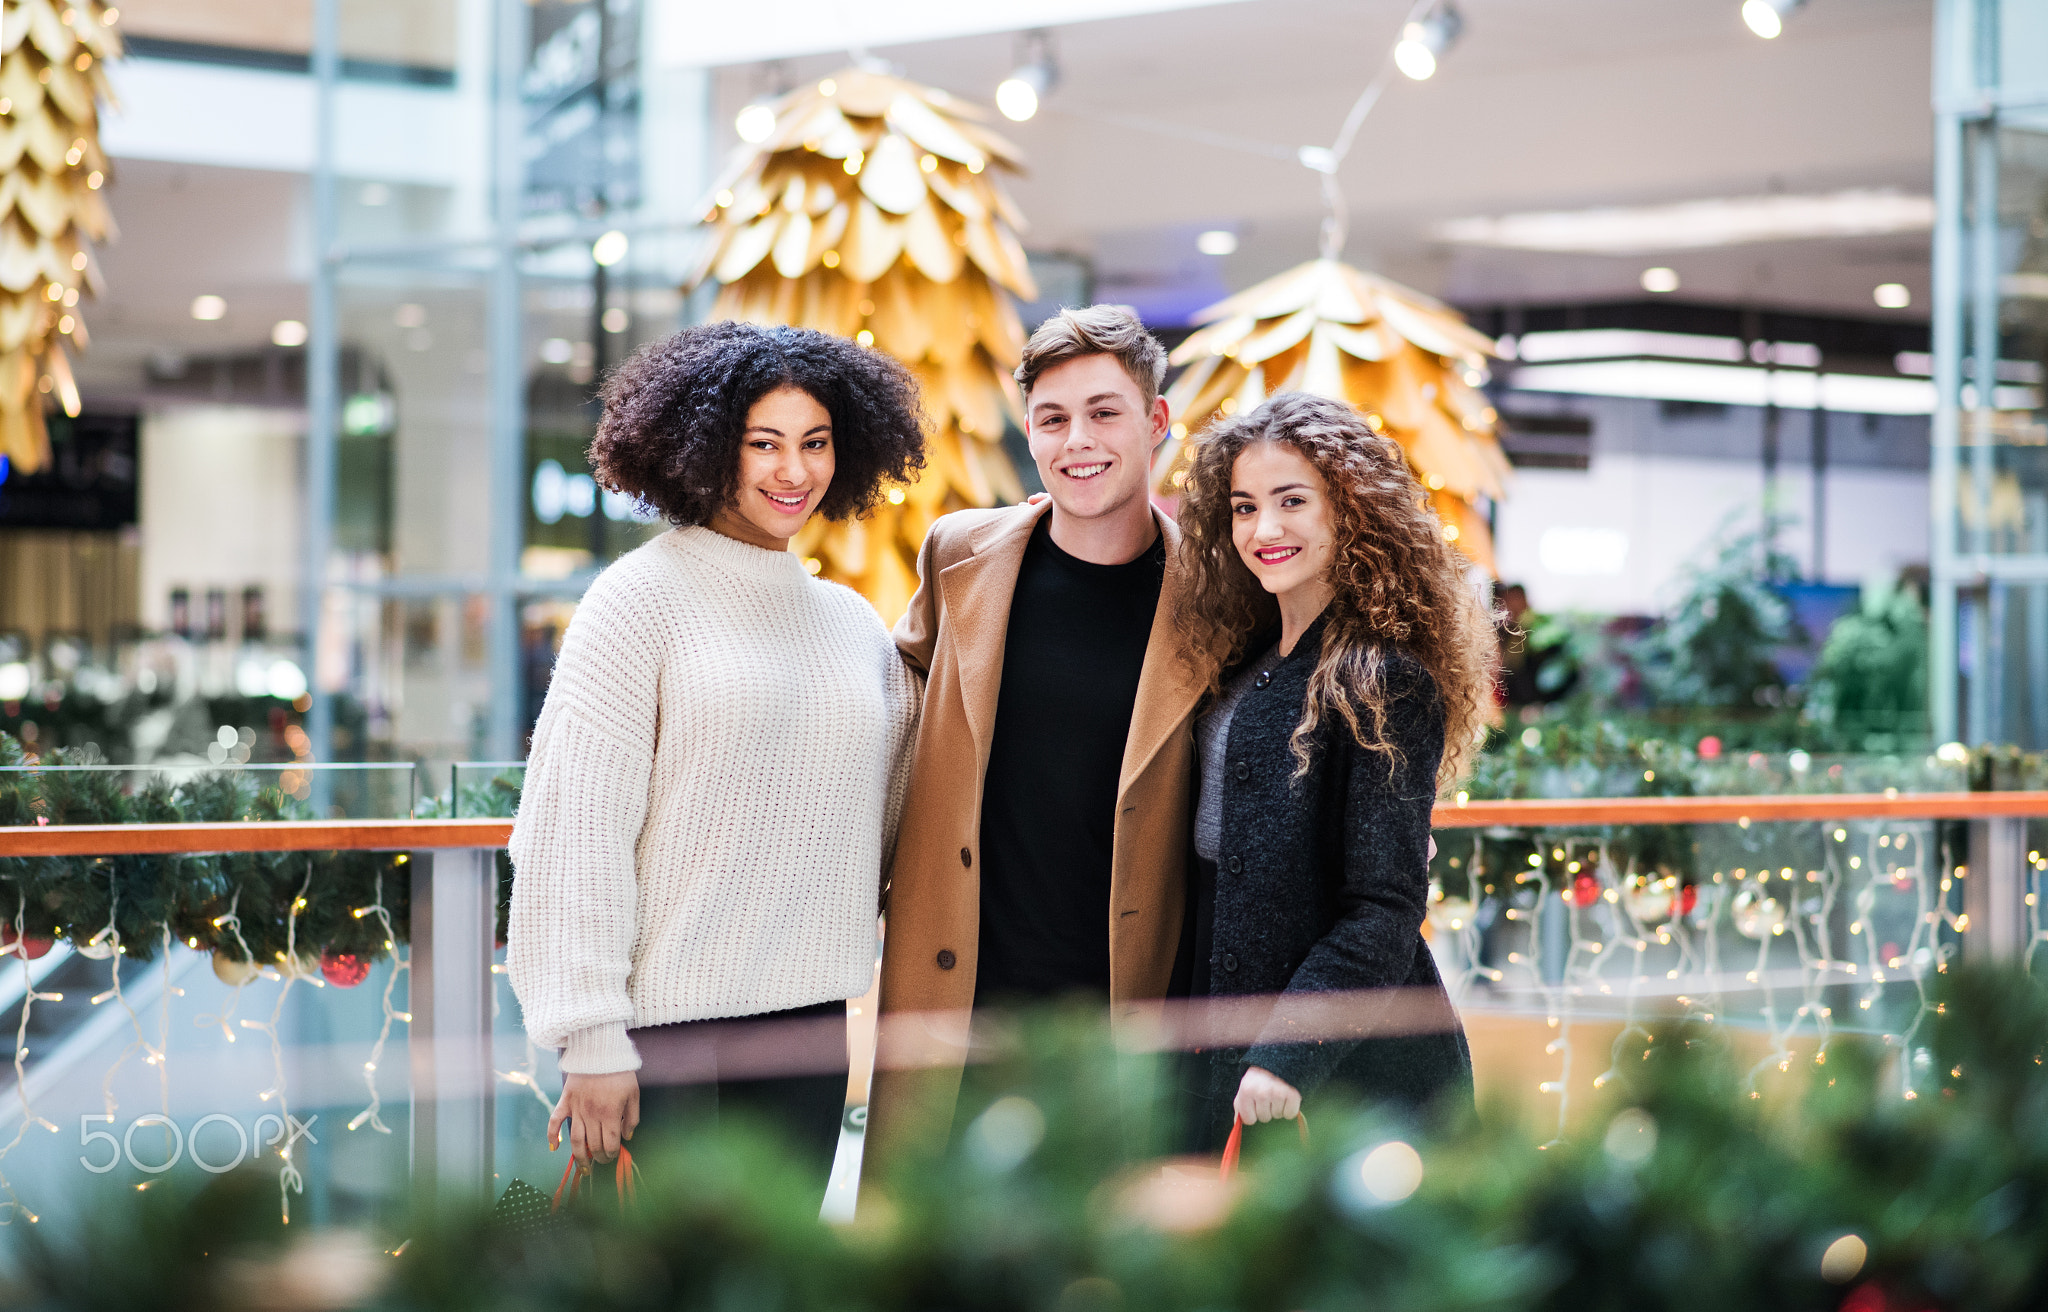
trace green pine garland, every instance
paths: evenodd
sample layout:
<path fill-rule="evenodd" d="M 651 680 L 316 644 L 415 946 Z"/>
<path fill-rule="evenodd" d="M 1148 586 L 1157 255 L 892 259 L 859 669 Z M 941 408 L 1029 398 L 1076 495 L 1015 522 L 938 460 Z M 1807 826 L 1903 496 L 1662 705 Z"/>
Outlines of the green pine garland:
<path fill-rule="evenodd" d="M 111 925 L 121 952 L 132 959 L 151 961 L 169 938 L 236 960 L 274 967 L 286 964 L 287 946 L 299 956 L 298 968 L 311 967 L 324 952 L 350 954 L 367 963 L 387 955 L 387 936 L 382 918 L 354 913 L 382 901 L 396 942 L 407 941 L 410 879 L 404 853 L 343 852 L 0 858 L 0 920 L 18 925 L 23 938 L 90 943 Z M 0 825 L 281 821 L 313 818 L 304 805 L 275 788 L 258 788 L 237 772 L 210 772 L 174 786 L 160 778 L 129 794 L 116 771 L 17 770 L 0 773 Z M 102 764 L 94 749 L 58 749 L 42 760 L 27 755 L 17 739 L 0 732 L 0 766 Z"/>

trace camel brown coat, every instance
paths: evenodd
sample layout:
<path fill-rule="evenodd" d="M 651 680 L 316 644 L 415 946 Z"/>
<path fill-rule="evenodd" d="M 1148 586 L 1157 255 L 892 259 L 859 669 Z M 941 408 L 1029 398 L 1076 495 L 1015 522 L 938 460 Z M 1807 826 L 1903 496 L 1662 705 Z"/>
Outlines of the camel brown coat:
<path fill-rule="evenodd" d="M 980 819 L 1013 593 L 1031 533 L 1048 505 L 949 514 L 933 525 L 917 561 L 920 586 L 894 633 L 900 651 L 928 682 L 887 890 L 887 921 L 881 976 L 878 1062 L 867 1133 L 870 1156 L 944 1142 L 967 1048 L 967 1014 L 974 1001 L 980 912 Z M 1140 679 L 1120 776 L 1114 832 L 1108 931 L 1113 1014 L 1124 1015 L 1167 992 L 1182 931 L 1193 760 L 1191 722 L 1202 688 L 1170 616 L 1183 578 L 1178 559 L 1179 532 L 1171 519 L 1153 511 L 1167 547 L 1167 566 Z"/>

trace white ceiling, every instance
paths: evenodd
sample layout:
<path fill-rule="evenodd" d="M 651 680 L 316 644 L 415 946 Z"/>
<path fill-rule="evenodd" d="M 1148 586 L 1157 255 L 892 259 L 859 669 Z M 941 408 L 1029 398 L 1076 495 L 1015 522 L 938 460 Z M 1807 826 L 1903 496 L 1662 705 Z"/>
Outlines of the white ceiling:
<path fill-rule="evenodd" d="M 1441 220 L 1477 214 L 1876 186 L 1926 193 L 1932 172 L 1929 79 L 1932 0 L 1810 0 L 1775 43 L 1755 39 L 1738 20 L 1736 0 L 1460 0 L 1467 32 L 1427 84 L 1397 78 L 1365 126 L 1341 176 L 1353 213 L 1350 258 L 1466 304 L 1638 297 L 1637 276 L 1648 262 L 1677 267 L 1685 299 L 1924 319 L 1928 262 L 1925 236 L 1793 242 L 1623 258 L 1448 247 L 1426 235 Z M 1102 294 L 1194 307 L 1313 255 L 1320 210 L 1316 177 L 1283 155 L 1302 144 L 1326 144 L 1393 39 L 1409 0 L 1252 0 L 1056 27 L 1063 78 L 1033 122 L 1007 126 L 1033 165 L 1015 185 L 1034 249 L 1082 254 L 1094 262 Z M 135 385 L 143 357 L 160 348 L 201 355 L 263 344 L 275 319 L 304 316 L 303 174 L 118 159 L 111 196 L 122 238 L 103 252 L 109 294 L 85 308 L 96 343 L 80 362 L 87 390 Z M 912 76 L 985 101 L 1016 58 L 1017 36 L 998 33 L 877 49 Z M 720 69 L 713 81 L 717 126 L 729 143 L 732 114 L 771 80 L 761 65 Z M 1219 259 L 1194 252 L 1194 234 L 1212 226 L 1240 232 L 1238 253 Z M 1876 309 L 1869 289 L 1889 280 L 1908 284 L 1916 303 L 1904 312 Z M 195 324 L 186 308 L 201 291 L 228 298 L 227 320 Z M 811 55 L 786 64 L 784 77 L 820 77 L 845 60 Z M 1219 147 L 1203 133 L 1242 139 L 1254 149 Z"/>
<path fill-rule="evenodd" d="M 1340 178 L 1353 211 L 1351 256 L 1461 301 L 1580 299 L 1634 294 L 1646 263 L 1678 267 L 1686 296 L 1879 314 L 1869 294 L 1876 282 L 1903 281 L 1926 303 L 1925 237 L 1802 242 L 1621 259 L 1453 249 L 1424 236 L 1434 222 L 1467 215 L 1878 185 L 1926 194 L 1931 185 L 1931 0 L 1813 0 L 1769 43 L 1742 25 L 1735 0 L 1459 0 L 1466 32 L 1426 84 L 1396 77 L 1362 131 Z M 1316 177 L 1294 162 L 1201 140 L 1216 133 L 1279 150 L 1326 143 L 1396 37 L 1408 0 L 1260 0 L 1055 28 L 1063 80 L 1035 121 L 1007 126 L 1034 164 L 1015 194 L 1034 224 L 1030 245 L 1100 256 L 1105 278 L 1156 279 L 1187 263 L 1195 230 L 1230 225 L 1244 237 L 1238 254 L 1214 264 L 1217 287 L 1238 287 L 1313 254 L 1320 207 Z M 1016 36 L 1001 33 L 878 49 L 912 76 L 985 101 L 1016 59 Z M 721 126 L 766 83 L 759 65 L 724 69 L 717 94 Z M 818 56 L 788 61 L 789 77 L 821 76 L 844 59 Z"/>

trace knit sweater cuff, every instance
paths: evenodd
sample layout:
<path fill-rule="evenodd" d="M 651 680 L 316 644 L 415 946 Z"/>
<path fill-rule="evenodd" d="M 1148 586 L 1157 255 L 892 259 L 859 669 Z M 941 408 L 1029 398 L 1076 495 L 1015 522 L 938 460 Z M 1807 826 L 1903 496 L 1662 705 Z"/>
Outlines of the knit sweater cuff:
<path fill-rule="evenodd" d="M 619 1021 L 594 1026 L 569 1034 L 562 1052 L 559 1067 L 564 1073 L 585 1074 L 601 1074 L 634 1071 L 640 1068 L 641 1060 L 628 1034 L 625 1022 Z"/>

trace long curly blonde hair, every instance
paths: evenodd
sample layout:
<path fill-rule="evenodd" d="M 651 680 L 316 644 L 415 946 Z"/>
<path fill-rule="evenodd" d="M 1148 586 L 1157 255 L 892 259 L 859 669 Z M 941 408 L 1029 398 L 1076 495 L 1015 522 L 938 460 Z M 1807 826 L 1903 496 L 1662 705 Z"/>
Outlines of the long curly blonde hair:
<path fill-rule="evenodd" d="M 1445 750 L 1436 780 L 1440 792 L 1463 776 L 1493 707 L 1498 650 L 1492 619 L 1467 576 L 1468 564 L 1445 539 L 1441 525 L 1397 444 L 1371 430 L 1356 410 L 1342 402 L 1301 393 L 1281 393 L 1247 414 L 1213 424 L 1197 442 L 1178 513 L 1186 575 L 1176 616 L 1213 694 L 1257 634 L 1278 622 L 1277 604 L 1242 561 L 1232 538 L 1231 489 L 1237 456 L 1257 442 L 1278 442 L 1293 447 L 1315 467 L 1325 484 L 1335 524 L 1328 579 L 1335 592 L 1302 719 L 1290 739 L 1299 777 L 1309 769 L 1315 735 L 1324 715 L 1334 713 L 1361 746 L 1395 766 L 1397 749 L 1387 737 L 1387 649 L 1399 648 L 1427 668 L 1444 703 Z"/>

